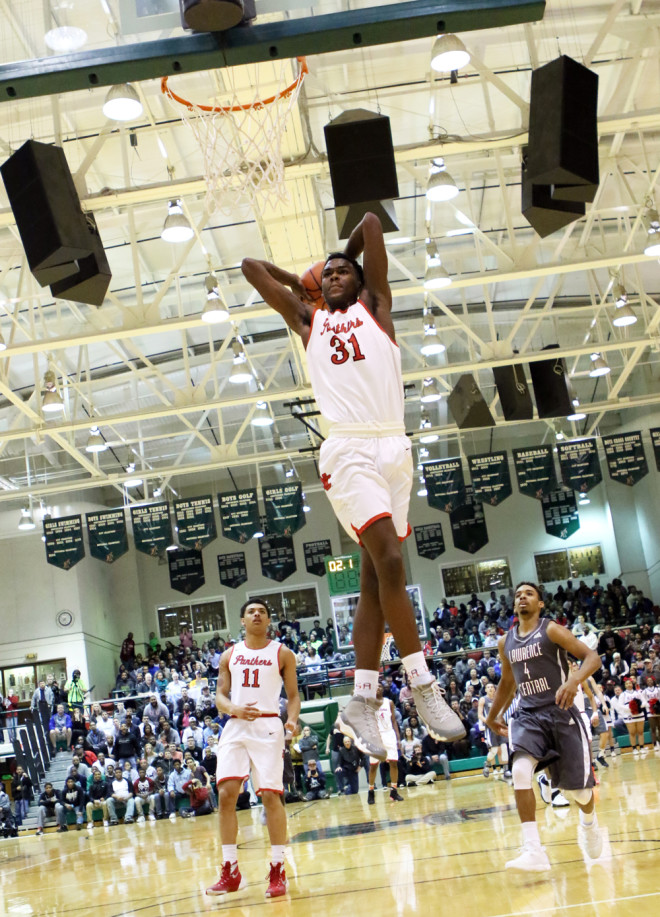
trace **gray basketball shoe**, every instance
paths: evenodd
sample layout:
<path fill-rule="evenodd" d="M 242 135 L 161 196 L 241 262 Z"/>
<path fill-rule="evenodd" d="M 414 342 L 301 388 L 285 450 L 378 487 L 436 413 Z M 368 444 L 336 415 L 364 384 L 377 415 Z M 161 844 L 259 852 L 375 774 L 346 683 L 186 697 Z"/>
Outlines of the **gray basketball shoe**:
<path fill-rule="evenodd" d="M 377 721 L 377 713 L 381 704 L 374 698 L 366 698 L 360 695 L 353 695 L 339 715 L 339 723 L 342 733 L 351 737 L 360 751 L 382 761 L 386 760 L 387 752 L 383 745 Z"/>
<path fill-rule="evenodd" d="M 417 712 L 427 727 L 429 732 L 436 741 L 452 742 L 461 739 L 466 735 L 466 731 L 460 719 L 449 706 L 444 699 L 442 690 L 435 680 L 423 685 L 411 686 L 413 697 Z"/>

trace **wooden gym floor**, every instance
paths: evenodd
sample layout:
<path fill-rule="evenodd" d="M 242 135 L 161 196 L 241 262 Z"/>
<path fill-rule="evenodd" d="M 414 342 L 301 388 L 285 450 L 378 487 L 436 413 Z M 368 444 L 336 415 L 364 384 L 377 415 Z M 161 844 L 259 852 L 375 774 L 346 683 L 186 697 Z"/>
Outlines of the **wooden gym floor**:
<path fill-rule="evenodd" d="M 503 782 L 472 776 L 401 791 L 406 801 L 392 804 L 387 793 L 376 789 L 376 804 L 368 807 L 365 794 L 287 806 L 290 837 L 286 863 L 290 886 L 288 897 L 268 902 L 264 897 L 269 848 L 265 827 L 260 824 L 261 808 L 239 813 L 239 861 L 249 886 L 233 896 L 209 899 L 203 890 L 216 879 L 220 853 L 217 817 L 150 823 L 59 834 L 0 841 L 0 914 L 45 917 L 179 917 L 225 911 L 238 915 L 265 913 L 262 908 L 283 915 L 398 915 L 449 913 L 451 917 L 502 917 L 512 915 L 575 915 L 579 917 L 631 917 L 656 912 L 660 902 L 660 757 L 652 753 L 637 762 L 627 753 L 599 775 L 598 802 L 599 822 L 605 830 L 604 853 L 597 863 L 586 863 L 576 843 L 577 807 L 557 811 L 538 801 L 537 820 L 554 869 L 544 874 L 504 873 L 503 866 L 521 843 L 512 789 Z"/>

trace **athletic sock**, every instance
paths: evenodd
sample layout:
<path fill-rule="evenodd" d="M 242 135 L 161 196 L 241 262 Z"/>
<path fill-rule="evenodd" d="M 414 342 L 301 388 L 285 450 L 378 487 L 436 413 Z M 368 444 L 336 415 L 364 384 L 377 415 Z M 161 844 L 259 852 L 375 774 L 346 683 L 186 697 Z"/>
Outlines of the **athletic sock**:
<path fill-rule="evenodd" d="M 237 863 L 237 845 L 222 845 L 222 851 L 223 863 L 228 862 L 233 865 Z"/>
<path fill-rule="evenodd" d="M 580 810 L 579 814 L 579 818 L 580 824 L 584 827 L 591 827 L 597 825 L 597 818 L 595 810 L 590 813 L 586 813 Z"/>
<path fill-rule="evenodd" d="M 355 669 L 355 680 L 354 693 L 365 698 L 376 698 L 376 695 L 379 682 L 379 671 L 371 670 Z"/>
<path fill-rule="evenodd" d="M 280 864 L 284 862 L 285 850 L 285 845 L 271 845 L 271 864 Z"/>
<path fill-rule="evenodd" d="M 375 785 L 370 784 L 369 783 L 368 788 L 370 791 L 374 791 L 375 789 Z"/>
<path fill-rule="evenodd" d="M 401 658 L 411 687 L 414 686 L 427 684 L 433 681 L 433 677 L 429 671 L 426 660 L 422 651 L 418 651 Z"/>
<path fill-rule="evenodd" d="M 524 844 L 539 847 L 541 846 L 537 823 L 533 820 L 528 822 L 521 822 L 523 841 Z"/>

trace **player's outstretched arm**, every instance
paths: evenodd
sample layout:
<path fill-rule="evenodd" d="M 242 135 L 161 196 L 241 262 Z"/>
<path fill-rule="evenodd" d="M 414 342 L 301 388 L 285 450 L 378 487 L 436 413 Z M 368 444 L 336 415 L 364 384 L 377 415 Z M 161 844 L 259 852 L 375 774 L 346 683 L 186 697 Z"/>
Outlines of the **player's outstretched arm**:
<path fill-rule="evenodd" d="M 566 628 L 553 621 L 548 623 L 546 634 L 550 640 L 563 648 L 569 653 L 582 661 L 582 665 L 576 671 L 572 673 L 556 692 L 556 704 L 565 710 L 573 704 L 579 685 L 598 670 L 602 664 L 600 656 L 593 650 L 588 648 L 584 642 L 578 639 Z"/>
<path fill-rule="evenodd" d="M 301 704 L 298 688 L 296 658 L 293 652 L 288 648 L 283 646 L 281 650 L 281 672 L 287 699 L 287 720 L 285 727 L 287 738 L 291 739 L 297 730 Z"/>
<path fill-rule="evenodd" d="M 502 667 L 501 679 L 497 687 L 493 702 L 485 722 L 486 726 L 494 732 L 504 737 L 508 736 L 508 728 L 501 717 L 502 713 L 508 709 L 515 695 L 517 687 L 513 671 L 504 651 L 505 639 L 503 636 L 498 642 L 498 646 Z"/>
<path fill-rule="evenodd" d="M 268 262 L 250 258 L 244 258 L 241 265 L 242 272 L 248 281 L 259 293 L 267 304 L 281 315 L 291 329 L 306 340 L 314 307 L 309 300 L 309 295 L 298 276 L 290 273 Z"/>
<path fill-rule="evenodd" d="M 390 313 L 392 304 L 391 292 L 388 281 L 388 261 L 382 226 L 379 219 L 375 214 L 368 212 L 352 232 L 344 250 L 349 257 L 355 259 L 359 254 L 363 253 L 364 286 L 372 300 L 370 304 L 375 313 L 380 312 L 379 320 L 383 312 Z"/>

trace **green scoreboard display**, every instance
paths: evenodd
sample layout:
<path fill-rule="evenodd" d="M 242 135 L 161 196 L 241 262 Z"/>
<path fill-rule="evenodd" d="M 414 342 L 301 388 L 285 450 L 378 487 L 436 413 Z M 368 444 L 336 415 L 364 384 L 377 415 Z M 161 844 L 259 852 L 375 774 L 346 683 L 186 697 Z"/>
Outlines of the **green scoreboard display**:
<path fill-rule="evenodd" d="M 359 593 L 360 589 L 360 553 L 346 555 L 330 556 L 324 559 L 328 582 L 329 594 L 333 597 Z"/>

